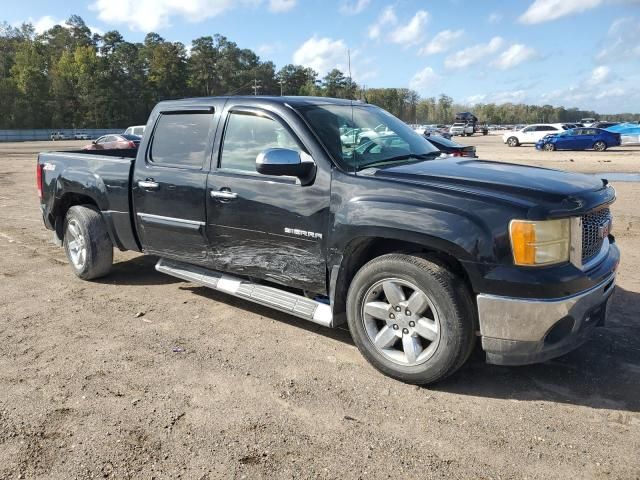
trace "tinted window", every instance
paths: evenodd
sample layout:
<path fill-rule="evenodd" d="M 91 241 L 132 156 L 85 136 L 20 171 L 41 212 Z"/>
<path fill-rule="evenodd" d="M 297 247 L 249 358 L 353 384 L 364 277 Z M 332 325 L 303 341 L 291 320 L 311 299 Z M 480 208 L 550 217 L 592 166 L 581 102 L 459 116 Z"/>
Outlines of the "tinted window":
<path fill-rule="evenodd" d="M 160 116 L 154 131 L 151 152 L 151 159 L 154 163 L 195 168 L 201 168 L 207 152 L 208 141 L 213 113 L 189 113 L 187 114 L 165 114 Z"/>
<path fill-rule="evenodd" d="M 535 126 L 532 127 L 528 127 L 523 130 L 523 132 L 527 133 L 530 132 L 537 130 Z"/>
<path fill-rule="evenodd" d="M 296 141 L 280 123 L 270 118 L 246 113 L 233 112 L 229 116 L 226 128 L 221 158 L 221 167 L 226 168 L 255 172 L 256 156 L 268 148 L 285 148 L 300 150 Z"/>

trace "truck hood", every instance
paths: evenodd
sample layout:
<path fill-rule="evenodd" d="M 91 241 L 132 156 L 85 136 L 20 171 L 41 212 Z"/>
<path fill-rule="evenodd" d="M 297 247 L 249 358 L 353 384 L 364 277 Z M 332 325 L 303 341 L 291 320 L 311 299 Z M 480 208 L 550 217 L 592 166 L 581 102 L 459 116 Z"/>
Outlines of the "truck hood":
<path fill-rule="evenodd" d="M 606 182 L 594 176 L 536 167 L 489 161 L 452 158 L 447 158 L 382 168 L 375 171 L 374 176 L 378 178 L 397 179 L 414 183 L 434 185 L 495 197 L 533 209 L 544 210 L 537 213 L 547 215 L 551 212 L 584 210 L 612 200 L 614 196 L 613 189 L 606 187 Z"/>

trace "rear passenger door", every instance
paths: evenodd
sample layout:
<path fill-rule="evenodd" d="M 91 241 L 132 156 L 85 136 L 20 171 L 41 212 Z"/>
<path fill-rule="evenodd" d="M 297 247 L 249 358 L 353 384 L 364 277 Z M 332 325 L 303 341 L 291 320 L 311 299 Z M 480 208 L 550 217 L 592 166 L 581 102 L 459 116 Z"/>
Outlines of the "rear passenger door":
<path fill-rule="evenodd" d="M 159 112 L 148 141 L 139 147 L 145 151 L 137 157 L 132 184 L 135 218 L 143 250 L 148 253 L 195 263 L 204 263 L 207 256 L 207 244 L 205 226 L 205 187 L 217 117 L 212 107 L 180 107 L 180 110 L 168 110 Z"/>

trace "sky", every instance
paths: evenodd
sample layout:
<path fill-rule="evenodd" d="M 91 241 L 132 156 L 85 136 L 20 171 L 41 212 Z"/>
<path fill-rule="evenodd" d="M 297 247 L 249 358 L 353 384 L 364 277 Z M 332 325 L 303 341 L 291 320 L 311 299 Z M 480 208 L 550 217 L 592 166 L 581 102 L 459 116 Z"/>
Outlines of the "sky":
<path fill-rule="evenodd" d="M 355 81 L 368 87 L 410 87 L 427 97 L 444 93 L 463 103 L 520 102 L 592 109 L 601 113 L 640 112 L 640 0 L 394 0 L 64 0 L 25 0 L 18 2 L 4 1 L 1 18 L 14 25 L 28 20 L 40 31 L 62 22 L 71 14 L 79 14 L 91 28 L 99 33 L 117 28 L 128 41 L 142 41 L 147 32 L 155 31 L 168 40 L 182 42 L 188 46 L 193 38 L 220 33 L 242 47 L 254 49 L 263 60 L 272 60 L 278 69 L 289 62 L 313 67 L 321 76 L 334 67 L 348 72 L 348 50 L 351 56 L 351 72 Z"/>

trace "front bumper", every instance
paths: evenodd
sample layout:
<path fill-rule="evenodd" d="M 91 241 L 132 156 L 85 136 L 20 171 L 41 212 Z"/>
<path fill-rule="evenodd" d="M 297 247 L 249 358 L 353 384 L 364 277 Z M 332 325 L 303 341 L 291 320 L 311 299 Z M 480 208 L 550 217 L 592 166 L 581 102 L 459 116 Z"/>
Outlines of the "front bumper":
<path fill-rule="evenodd" d="M 588 340 L 596 325 L 603 325 L 606 317 L 608 301 L 614 290 L 616 274 L 614 272 L 605 280 L 592 288 L 564 298 L 548 299 L 516 298 L 484 294 L 479 294 L 477 298 L 482 346 L 486 353 L 488 363 L 503 365 L 521 365 L 540 362 L 562 355 L 576 348 Z"/>

